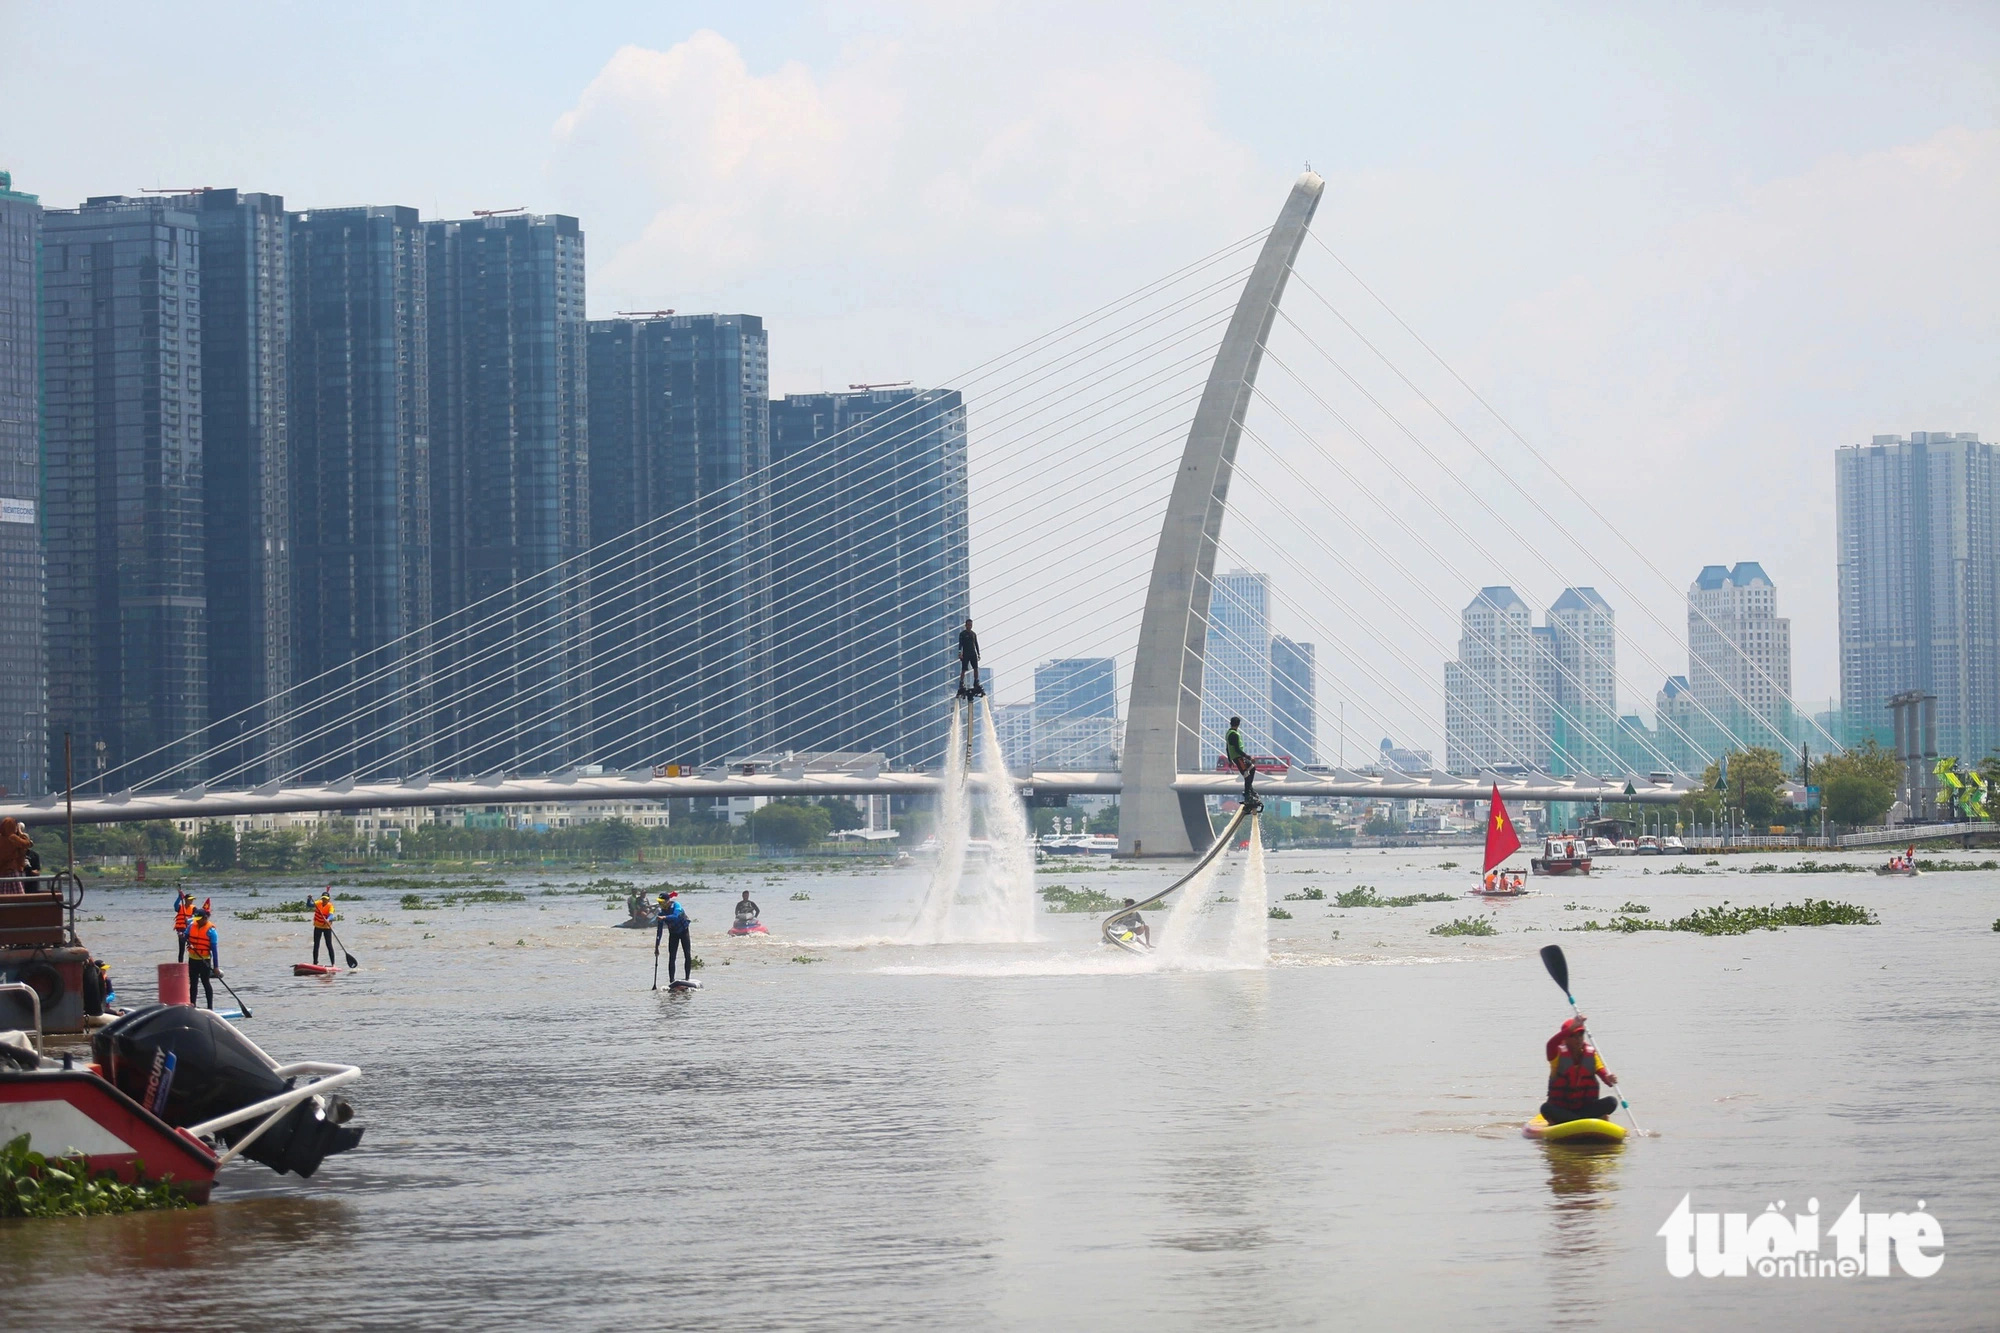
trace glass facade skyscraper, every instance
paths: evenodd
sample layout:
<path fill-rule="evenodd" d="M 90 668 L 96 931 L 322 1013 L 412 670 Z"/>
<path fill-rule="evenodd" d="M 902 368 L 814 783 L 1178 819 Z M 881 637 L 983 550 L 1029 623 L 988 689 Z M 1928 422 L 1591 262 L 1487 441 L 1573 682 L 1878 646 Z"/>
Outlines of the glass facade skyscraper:
<path fill-rule="evenodd" d="M 429 375 L 433 612 L 482 620 L 505 605 L 508 612 L 440 654 L 440 710 L 433 736 L 440 763 L 458 771 L 556 770 L 580 757 L 589 740 L 587 580 L 576 561 L 590 545 L 584 234 L 573 217 L 522 214 L 424 223 Z"/>
<path fill-rule="evenodd" d="M 1245 743 L 1255 753 L 1270 753 L 1274 742 L 1271 713 L 1270 576 L 1240 568 L 1219 576 L 1214 581 L 1207 632 L 1203 692 L 1201 752 L 1204 768 L 1212 768 L 1220 755 L 1230 715 L 1241 716 Z"/>
<path fill-rule="evenodd" d="M 1732 567 L 1704 566 L 1688 593 L 1689 684 L 1695 717 L 1693 723 L 1697 755 L 1711 758 L 1748 747 L 1764 747 L 1789 757 L 1794 726 L 1791 711 L 1791 648 L 1789 619 L 1777 616 L 1775 584 L 1757 562 L 1743 561 Z"/>
<path fill-rule="evenodd" d="M 1272 733 L 1274 752 L 1301 764 L 1316 764 L 1315 645 L 1299 642 L 1282 635 L 1273 635 L 1271 643 Z"/>
<path fill-rule="evenodd" d="M 132 764 L 110 780 L 114 791 L 188 756 L 207 717 L 200 219 L 182 203 L 101 196 L 76 209 L 47 211 L 43 244 L 49 658 L 62 665 L 49 679 L 51 782 L 61 781 L 62 734 L 75 736 L 79 787 L 96 776 L 99 756 L 108 768 Z"/>
<path fill-rule="evenodd" d="M 42 540 L 40 285 L 42 210 L 36 195 L 14 191 L 9 173 L 0 170 L 0 788 L 8 797 L 37 797 L 45 788 L 46 674 Z"/>
<path fill-rule="evenodd" d="M 966 416 L 958 391 L 899 389 L 792 395 L 771 404 L 770 550 L 771 741 L 789 748 L 879 750 L 897 764 L 929 766 L 941 762 L 955 662 L 955 639 L 969 606 Z"/>
<path fill-rule="evenodd" d="M 328 711 L 360 710 L 353 721 L 325 729 L 318 714 L 306 714 L 299 747 L 286 765 L 321 780 L 339 778 L 362 762 L 390 762 L 409 774 L 427 770 L 431 761 L 422 709 L 431 699 L 422 638 L 411 638 L 392 652 L 375 652 L 421 631 L 432 616 L 428 341 L 426 251 L 416 210 L 402 207 L 354 207 L 299 212 L 291 218 L 291 292 L 290 415 L 296 700 L 303 704 L 352 684 L 342 666 L 371 652 L 360 673 L 367 677 L 396 657 L 406 663 L 348 694 Z M 322 767 L 326 755 L 344 756 Z"/>
<path fill-rule="evenodd" d="M 1115 659 L 1106 657 L 1059 659 L 1038 664 L 1035 673 L 1035 692 L 1033 761 L 1036 768 L 1063 770 L 1106 771 L 1112 767 L 1118 742 Z"/>
<path fill-rule="evenodd" d="M 1912 432 L 1910 436 L 1877 435 L 1870 444 L 1836 450 L 1837 559 L 1842 707 L 1852 741 L 1871 734 L 1887 747 L 1894 740 L 1887 699 L 1905 691 L 1922 690 L 1935 696 L 1937 750 L 1971 764 L 2000 749 L 2000 448 L 1966 432 Z"/>
<path fill-rule="evenodd" d="M 757 316 L 715 314 L 606 319 L 590 323 L 591 524 L 600 548 L 593 560 L 595 721 L 598 753 L 608 764 L 710 763 L 760 747 L 769 739 L 770 671 L 769 617 L 771 408 L 769 403 L 767 333 Z"/>
<path fill-rule="evenodd" d="M 289 228 L 281 196 L 214 189 L 168 201 L 195 214 L 201 240 L 201 399 L 210 735 L 205 744 L 223 747 L 206 766 L 213 772 L 239 771 L 247 782 L 274 776 L 259 761 L 276 737 L 261 731 L 239 751 L 228 742 L 265 722 L 263 702 L 287 688 L 292 664 L 291 527 L 287 389 L 290 329 Z"/>

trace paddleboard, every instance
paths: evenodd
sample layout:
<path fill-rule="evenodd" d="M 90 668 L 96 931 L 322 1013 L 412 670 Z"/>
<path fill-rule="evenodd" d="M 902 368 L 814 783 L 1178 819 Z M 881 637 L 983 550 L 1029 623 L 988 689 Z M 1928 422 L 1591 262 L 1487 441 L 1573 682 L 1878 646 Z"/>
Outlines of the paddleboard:
<path fill-rule="evenodd" d="M 1611 1121 L 1593 1118 L 1581 1119 L 1550 1125 L 1540 1113 L 1523 1125 L 1522 1132 L 1525 1137 L 1551 1142 L 1563 1142 L 1585 1144 L 1615 1144 L 1623 1141 L 1627 1133 L 1625 1128 Z"/>
<path fill-rule="evenodd" d="M 691 980 L 676 980 L 670 983 L 669 989 L 675 991 L 685 991 L 701 988 L 702 984 Z"/>
<path fill-rule="evenodd" d="M 338 970 L 335 966 L 301 963 L 293 965 L 294 976 L 329 976 L 338 974 Z"/>

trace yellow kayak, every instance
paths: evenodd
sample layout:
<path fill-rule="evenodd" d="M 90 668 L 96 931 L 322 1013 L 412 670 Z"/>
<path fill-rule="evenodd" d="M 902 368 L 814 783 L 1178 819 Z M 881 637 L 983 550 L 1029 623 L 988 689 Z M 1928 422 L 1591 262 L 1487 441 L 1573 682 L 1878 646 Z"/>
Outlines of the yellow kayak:
<path fill-rule="evenodd" d="M 1521 1131 L 1525 1137 L 1547 1141 L 1592 1144 L 1615 1144 L 1623 1141 L 1627 1133 L 1625 1128 L 1611 1121 L 1592 1118 L 1579 1119 L 1552 1125 L 1539 1113 L 1524 1125 Z"/>

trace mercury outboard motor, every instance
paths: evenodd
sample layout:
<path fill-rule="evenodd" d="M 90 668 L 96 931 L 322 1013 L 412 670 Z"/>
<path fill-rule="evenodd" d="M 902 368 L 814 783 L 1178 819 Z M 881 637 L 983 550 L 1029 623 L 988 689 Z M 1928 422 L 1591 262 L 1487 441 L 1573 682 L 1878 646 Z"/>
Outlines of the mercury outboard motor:
<path fill-rule="evenodd" d="M 297 1081 L 276 1075 L 277 1063 L 229 1022 L 210 1011 L 187 1005 L 153 1005 L 140 1008 L 94 1033 L 91 1052 L 107 1079 L 127 1095 L 177 1128 L 200 1123 L 283 1093 Z M 325 1156 L 357 1146 L 363 1130 L 345 1126 L 353 1107 L 329 1093 L 330 1107 L 307 1097 L 250 1144 L 242 1154 L 276 1170 L 310 1178 Z M 262 1122 L 255 1119 L 220 1130 L 221 1139 L 233 1145 Z M 167 1055 L 173 1057 L 170 1079 L 163 1075 Z"/>

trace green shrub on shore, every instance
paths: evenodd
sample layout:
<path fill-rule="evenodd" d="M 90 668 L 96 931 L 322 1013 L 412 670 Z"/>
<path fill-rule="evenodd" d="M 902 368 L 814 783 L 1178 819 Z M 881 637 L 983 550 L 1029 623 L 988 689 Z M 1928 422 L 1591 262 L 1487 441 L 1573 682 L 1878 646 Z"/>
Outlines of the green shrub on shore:
<path fill-rule="evenodd" d="M 29 1218 L 96 1215 L 159 1209 L 191 1208 L 194 1204 L 183 1189 L 170 1183 L 123 1184 L 110 1172 L 93 1173 L 82 1155 L 50 1158 L 29 1148 L 29 1135 L 23 1134 L 0 1147 L 0 1218 Z"/>

